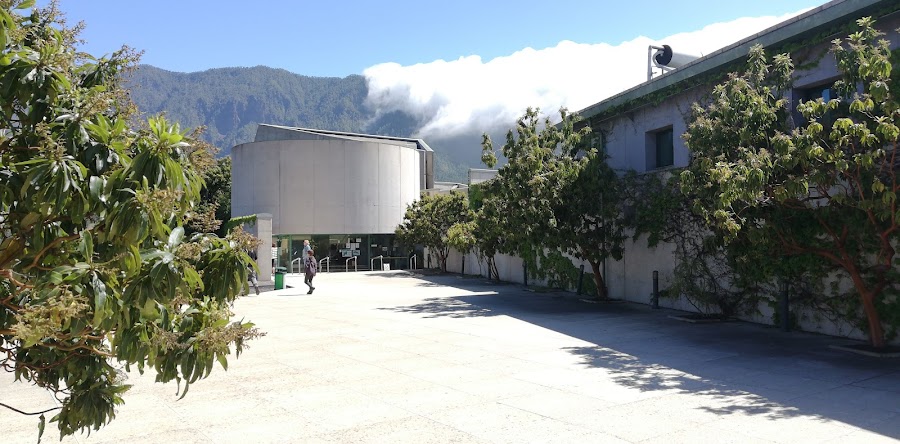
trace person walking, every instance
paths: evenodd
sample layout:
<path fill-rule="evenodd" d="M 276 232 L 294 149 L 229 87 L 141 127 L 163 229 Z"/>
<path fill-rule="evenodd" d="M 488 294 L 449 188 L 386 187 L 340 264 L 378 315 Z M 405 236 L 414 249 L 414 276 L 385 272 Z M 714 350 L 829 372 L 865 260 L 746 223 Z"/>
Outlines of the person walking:
<path fill-rule="evenodd" d="M 308 294 L 312 294 L 315 288 L 312 284 L 313 279 L 317 272 L 317 262 L 312 249 L 307 250 L 307 256 L 304 262 L 305 273 L 305 277 L 304 282 L 309 288 Z"/>
<path fill-rule="evenodd" d="M 306 270 L 306 258 L 308 257 L 309 253 L 312 249 L 308 239 L 303 241 L 303 249 L 301 255 L 300 254 L 301 260 L 301 268 L 302 268 L 301 272 L 305 274 Z"/>
<path fill-rule="evenodd" d="M 252 264 L 248 264 L 248 280 L 253 287 L 257 296 L 261 293 L 258 286 L 258 277 L 256 272 Z"/>

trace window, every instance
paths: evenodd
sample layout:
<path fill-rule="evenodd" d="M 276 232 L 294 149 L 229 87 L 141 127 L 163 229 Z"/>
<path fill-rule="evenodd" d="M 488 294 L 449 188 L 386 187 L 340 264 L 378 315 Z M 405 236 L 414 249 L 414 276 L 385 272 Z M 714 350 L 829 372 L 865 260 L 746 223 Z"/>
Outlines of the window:
<path fill-rule="evenodd" d="M 674 165 L 674 152 L 673 131 L 673 127 L 669 127 L 647 133 L 647 153 L 646 159 L 647 170 L 662 168 Z"/>
<path fill-rule="evenodd" d="M 607 139 L 606 134 L 603 130 L 598 130 L 592 133 L 593 141 L 593 147 L 596 148 L 601 155 L 607 155 Z"/>
<path fill-rule="evenodd" d="M 809 101 L 814 101 L 821 97 L 825 102 L 835 98 L 834 92 L 831 88 L 831 85 L 824 85 L 818 87 L 807 89 L 801 91 L 801 98 L 804 102 Z"/>
<path fill-rule="evenodd" d="M 656 133 L 656 168 L 660 168 L 673 165 L 674 163 L 674 154 L 673 131 L 670 127 L 669 129 L 662 131 Z"/>
<path fill-rule="evenodd" d="M 832 88 L 833 81 L 827 84 L 795 90 L 793 95 L 795 104 L 799 105 L 800 101 L 804 102 L 815 101 L 820 98 L 827 102 L 838 97 L 836 92 Z M 819 120 L 826 128 L 830 127 L 834 120 L 832 111 L 827 111 Z M 797 110 L 795 105 L 793 114 L 794 120 L 799 125 L 809 123 Z"/>

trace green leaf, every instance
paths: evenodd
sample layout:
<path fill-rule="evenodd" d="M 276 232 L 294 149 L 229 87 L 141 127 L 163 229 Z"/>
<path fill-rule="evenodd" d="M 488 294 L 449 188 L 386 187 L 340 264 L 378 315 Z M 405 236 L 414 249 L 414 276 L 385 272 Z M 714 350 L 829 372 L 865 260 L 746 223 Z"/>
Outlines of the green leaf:
<path fill-rule="evenodd" d="M 19 10 L 31 8 L 35 5 L 35 0 L 25 0 L 15 8 Z"/>
<path fill-rule="evenodd" d="M 101 202 L 106 203 L 107 200 L 107 196 L 104 191 L 106 183 L 106 179 L 100 177 L 94 176 L 89 177 L 89 188 L 91 197 Z"/>
<path fill-rule="evenodd" d="M 95 311 L 101 311 L 106 309 L 107 299 L 107 289 L 105 284 L 100 278 L 98 274 L 95 271 L 92 276 L 91 284 L 94 292 L 95 298 L 95 303 L 94 307 Z"/>
<path fill-rule="evenodd" d="M 81 251 L 84 256 L 85 260 L 91 261 L 94 253 L 93 242 L 93 236 L 90 231 L 82 231 L 81 236 Z"/>
<path fill-rule="evenodd" d="M 32 225 L 33 225 L 40 220 L 41 214 L 32 212 L 26 215 L 22 220 L 20 224 L 21 228 L 27 230 L 31 229 Z"/>
<path fill-rule="evenodd" d="M 227 356 L 223 353 L 217 353 L 216 356 L 218 361 L 222 367 L 223 369 L 227 371 L 228 367 Z"/>
<path fill-rule="evenodd" d="M 38 444 L 40 444 L 41 438 L 45 430 L 46 423 L 46 419 L 44 414 L 41 414 L 39 417 L 38 432 L 39 430 L 38 439 Z"/>
<path fill-rule="evenodd" d="M 169 236 L 167 245 L 169 250 L 171 250 L 177 246 L 181 243 L 184 237 L 184 227 L 179 226 L 172 230 Z"/>

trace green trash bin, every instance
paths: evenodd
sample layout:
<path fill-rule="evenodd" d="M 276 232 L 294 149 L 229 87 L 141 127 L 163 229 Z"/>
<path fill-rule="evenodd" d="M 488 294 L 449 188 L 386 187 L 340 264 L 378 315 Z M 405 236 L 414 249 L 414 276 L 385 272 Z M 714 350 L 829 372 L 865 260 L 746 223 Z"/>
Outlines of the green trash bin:
<path fill-rule="evenodd" d="M 285 272 L 279 270 L 275 272 L 274 279 L 274 288 L 275 290 L 279 290 L 284 289 L 284 280 Z"/>

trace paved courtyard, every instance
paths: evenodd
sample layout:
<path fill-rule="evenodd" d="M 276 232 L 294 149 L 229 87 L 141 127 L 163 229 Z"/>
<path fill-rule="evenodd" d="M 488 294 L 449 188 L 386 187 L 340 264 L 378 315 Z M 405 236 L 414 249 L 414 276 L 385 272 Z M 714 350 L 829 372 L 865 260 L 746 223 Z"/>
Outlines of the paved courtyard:
<path fill-rule="evenodd" d="M 569 294 L 532 292 L 519 285 L 495 285 L 478 278 L 412 275 L 402 272 L 319 274 L 316 294 L 306 295 L 299 276 L 288 276 L 288 288 L 238 300 L 234 311 L 268 333 L 238 359 L 231 359 L 227 373 L 217 366 L 210 377 L 193 385 L 185 398 L 177 401 L 175 384 L 154 384 L 152 372 L 129 377 L 134 386 L 113 423 L 97 432 L 62 439 L 63 443 L 747 443 L 875 443 L 900 441 L 900 359 L 872 358 L 829 349 L 841 339 L 801 333 L 783 333 L 773 328 L 736 322 L 698 325 L 669 320 L 670 312 L 632 304 L 587 304 Z M 0 373 L 0 401 L 32 412 L 54 406 L 53 398 L 36 388 L 11 382 L 10 374 Z M 36 420 L 0 408 L 0 443 L 34 443 L 36 436 Z M 45 442 L 58 442 L 56 428 L 48 423 Z"/>

